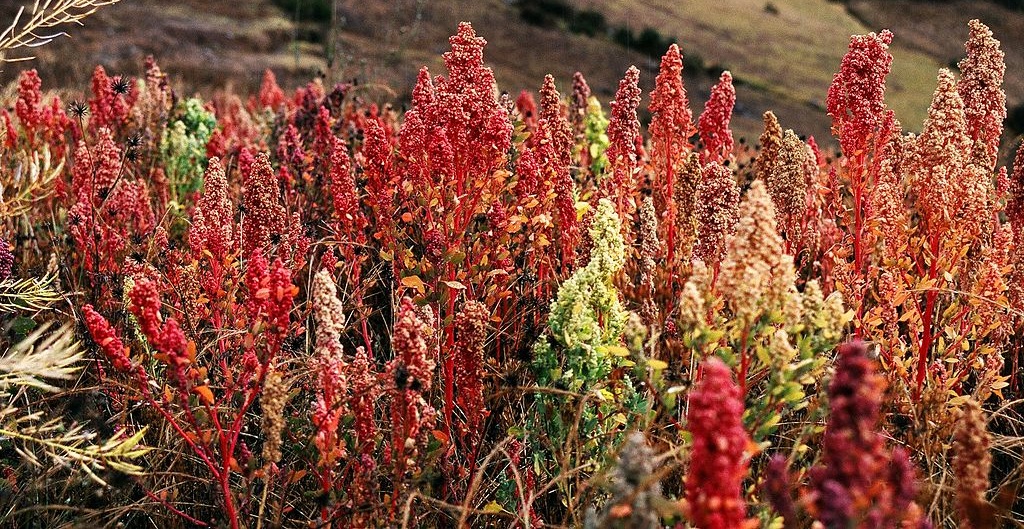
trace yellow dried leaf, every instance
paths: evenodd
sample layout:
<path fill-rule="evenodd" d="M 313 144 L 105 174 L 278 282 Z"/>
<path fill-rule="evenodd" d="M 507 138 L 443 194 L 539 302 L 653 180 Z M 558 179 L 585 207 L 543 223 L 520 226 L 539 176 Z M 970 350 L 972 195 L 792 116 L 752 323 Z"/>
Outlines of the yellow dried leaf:
<path fill-rule="evenodd" d="M 658 371 L 666 369 L 668 366 L 667 362 L 660 360 L 652 359 L 647 362 L 650 367 L 655 370 Z"/>
<path fill-rule="evenodd" d="M 504 510 L 501 505 L 496 502 L 497 501 L 492 501 L 486 505 L 481 509 L 484 513 L 491 514 L 497 514 L 503 512 Z"/>
<path fill-rule="evenodd" d="M 401 279 L 401 284 L 406 287 L 416 289 L 422 295 L 425 291 L 425 284 L 419 276 L 412 275 L 414 276 L 406 276 Z"/>
<path fill-rule="evenodd" d="M 442 281 L 442 283 L 452 289 L 461 290 L 465 290 L 467 286 L 457 281 Z"/>

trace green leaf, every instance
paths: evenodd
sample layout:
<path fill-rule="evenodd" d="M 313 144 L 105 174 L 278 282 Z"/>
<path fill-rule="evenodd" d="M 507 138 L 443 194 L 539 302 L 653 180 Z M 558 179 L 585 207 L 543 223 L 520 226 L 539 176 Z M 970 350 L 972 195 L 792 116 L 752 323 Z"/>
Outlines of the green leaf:
<path fill-rule="evenodd" d="M 23 337 L 36 328 L 37 324 L 31 317 L 19 316 L 13 320 L 10 327 L 10 331 L 13 336 Z"/>
<path fill-rule="evenodd" d="M 595 348 L 595 351 L 599 353 L 604 354 L 620 357 L 628 357 L 630 353 L 627 347 L 616 345 L 603 345 Z"/>

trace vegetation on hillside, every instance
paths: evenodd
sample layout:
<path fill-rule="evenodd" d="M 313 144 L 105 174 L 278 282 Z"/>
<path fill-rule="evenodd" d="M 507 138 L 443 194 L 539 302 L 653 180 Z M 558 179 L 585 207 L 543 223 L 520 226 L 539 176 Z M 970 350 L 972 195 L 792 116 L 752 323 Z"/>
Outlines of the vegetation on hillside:
<path fill-rule="evenodd" d="M 138 79 L 95 68 L 88 93 L 67 101 L 45 90 L 36 70 L 21 71 L 16 92 L 0 117 L 0 464 L 0 526 L 102 525 L 178 527 L 588 527 L 728 529 L 762 527 L 988 527 L 1020 525 L 1024 418 L 1024 145 L 1008 167 L 999 162 L 1006 108 L 1004 51 L 988 27 L 974 19 L 956 72 L 941 69 L 919 133 L 907 133 L 885 98 L 893 63 L 891 31 L 852 36 L 823 102 L 838 149 L 823 148 L 766 111 L 757 145 L 733 137 L 733 117 L 740 100 L 732 73 L 720 71 L 701 110 L 690 102 L 680 46 L 667 45 L 648 102 L 649 126 L 642 126 L 641 69 L 626 69 L 612 103 L 604 108 L 580 72 L 561 93 L 551 75 L 515 98 L 501 92 L 485 59 L 486 41 L 462 22 L 443 56 L 444 74 L 421 68 L 407 110 L 371 99 L 353 83 L 324 84 L 321 77 L 287 93 L 269 69 L 250 98 L 227 90 L 183 98 L 152 56 Z"/>

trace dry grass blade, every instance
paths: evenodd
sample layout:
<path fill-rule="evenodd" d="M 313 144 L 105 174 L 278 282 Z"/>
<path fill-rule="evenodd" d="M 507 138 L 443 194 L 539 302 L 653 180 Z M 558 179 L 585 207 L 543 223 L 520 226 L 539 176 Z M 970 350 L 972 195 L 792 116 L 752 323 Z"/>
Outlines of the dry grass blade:
<path fill-rule="evenodd" d="M 14 442 L 14 448 L 25 461 L 37 467 L 43 467 L 42 458 L 49 459 L 54 466 L 78 467 L 99 484 L 107 484 L 95 474 L 94 469 L 109 468 L 126 474 L 139 475 L 144 469 L 131 461 L 148 453 L 150 449 L 139 444 L 146 432 L 145 427 L 130 437 L 110 440 L 102 444 L 93 443 L 97 433 L 85 429 L 83 425 L 75 424 L 69 427 L 56 418 L 40 423 L 42 412 L 19 416 L 16 408 L 10 407 L 0 413 L 0 439 Z"/>
<path fill-rule="evenodd" d="M 75 364 L 82 358 L 84 354 L 75 338 L 73 324 L 67 324 L 48 334 L 49 323 L 41 326 L 21 341 L 13 346 L 7 353 L 0 358 L 0 391 L 16 386 L 37 388 L 46 391 L 57 391 L 55 387 L 47 383 L 42 379 L 68 379 L 80 369 Z"/>
<path fill-rule="evenodd" d="M 0 283 L 0 314 L 11 314 L 23 310 L 29 310 L 36 311 L 46 309 L 52 304 L 62 299 L 61 295 L 52 288 L 54 277 L 46 276 L 42 278 L 29 278 L 23 279 L 9 278 Z"/>
<path fill-rule="evenodd" d="M 50 195 L 53 189 L 52 184 L 64 169 L 64 160 L 57 160 L 54 166 L 49 147 L 44 147 L 31 152 L 19 152 L 15 155 L 17 162 L 11 175 L 0 178 L 0 219 L 7 219 L 28 213 L 34 204 Z M 0 49 L 0 56 L 4 53 Z"/>
<path fill-rule="evenodd" d="M 42 459 L 48 459 L 55 466 L 76 466 L 100 484 L 105 482 L 95 474 L 94 469 L 107 468 L 128 474 L 140 474 L 143 469 L 132 461 L 146 454 L 150 449 L 139 445 L 145 433 L 145 428 L 128 437 L 115 438 L 100 444 L 95 443 L 96 434 L 80 424 L 65 425 L 59 418 L 45 420 L 42 411 L 28 412 L 13 404 L 13 400 L 0 411 L 0 441 L 12 443 L 15 451 L 27 462 L 38 467 L 43 467 Z M 49 333 L 51 325 L 47 323 L 39 327 L 0 357 L 0 390 L 5 392 L 13 388 L 34 388 L 46 391 L 57 391 L 57 388 L 47 383 L 43 379 L 70 379 L 80 368 L 76 365 L 84 354 L 75 338 L 74 325 L 69 323 Z"/>
<path fill-rule="evenodd" d="M 45 34 L 44 31 L 68 24 L 82 24 L 82 20 L 91 15 L 101 7 L 117 3 L 120 0 L 46 0 L 41 2 L 36 0 L 26 18 L 26 6 L 21 6 L 9 27 L 0 34 L 0 62 L 12 62 L 29 60 L 34 57 L 6 58 L 6 52 L 23 47 L 31 48 L 45 45 L 58 37 L 67 35 L 63 30 Z"/>

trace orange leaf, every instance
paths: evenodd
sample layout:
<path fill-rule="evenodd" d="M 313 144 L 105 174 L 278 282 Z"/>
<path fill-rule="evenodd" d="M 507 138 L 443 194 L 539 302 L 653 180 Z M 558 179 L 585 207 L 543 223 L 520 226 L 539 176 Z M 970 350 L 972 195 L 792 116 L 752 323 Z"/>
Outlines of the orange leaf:
<path fill-rule="evenodd" d="M 425 285 L 421 278 L 417 275 L 403 277 L 401 280 L 402 285 L 409 288 L 414 288 L 422 295 L 425 291 Z"/>
<path fill-rule="evenodd" d="M 624 518 L 628 516 L 632 513 L 632 509 L 631 505 L 627 504 L 619 504 L 612 507 L 609 512 L 612 518 Z"/>
<path fill-rule="evenodd" d="M 199 395 L 202 402 L 208 405 L 214 405 L 214 397 L 211 389 L 207 385 L 194 387 L 192 391 Z"/>
<path fill-rule="evenodd" d="M 432 433 L 435 439 L 437 439 L 442 445 L 446 445 L 450 442 L 450 438 L 448 434 L 441 430 L 433 430 Z"/>

